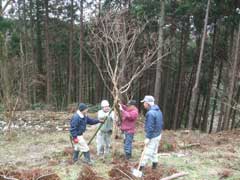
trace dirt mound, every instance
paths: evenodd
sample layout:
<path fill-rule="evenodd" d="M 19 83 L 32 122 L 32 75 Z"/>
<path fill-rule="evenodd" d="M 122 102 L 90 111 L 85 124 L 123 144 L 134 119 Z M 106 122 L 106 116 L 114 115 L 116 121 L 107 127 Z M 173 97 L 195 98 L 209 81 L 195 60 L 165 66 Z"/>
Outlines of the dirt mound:
<path fill-rule="evenodd" d="M 126 163 L 122 165 L 117 165 L 112 168 L 109 172 L 108 175 L 110 176 L 110 180 L 122 180 L 133 179 L 135 180 L 136 178 L 132 175 L 131 170 L 131 168 L 129 164 Z"/>
<path fill-rule="evenodd" d="M 131 169 L 137 167 L 137 163 L 134 167 L 129 164 L 125 163 L 124 165 L 118 165 L 113 167 L 109 172 L 110 180 L 124 180 L 131 179 L 136 180 L 139 179 L 132 175 L 132 173 Z M 156 169 L 154 170 L 153 171 L 151 167 L 146 167 L 143 172 L 144 173 L 143 180 L 158 180 L 161 178 L 177 173 L 176 169 L 168 167 L 165 167 L 161 165 Z"/>
<path fill-rule="evenodd" d="M 104 178 L 99 176 L 98 176 L 96 172 L 92 170 L 92 168 L 86 165 L 87 166 L 83 166 L 83 167 L 80 173 L 79 172 L 78 180 L 104 180 Z"/>
<path fill-rule="evenodd" d="M 19 180 L 33 180 L 31 179 L 38 180 L 60 180 L 60 177 L 51 170 L 33 169 L 31 170 L 1 170 L 0 173 L 0 180 L 6 180 L 10 179 Z"/>
<path fill-rule="evenodd" d="M 63 151 L 63 155 L 66 156 L 72 156 L 73 154 L 73 150 L 74 152 L 73 147 L 65 147 Z"/>

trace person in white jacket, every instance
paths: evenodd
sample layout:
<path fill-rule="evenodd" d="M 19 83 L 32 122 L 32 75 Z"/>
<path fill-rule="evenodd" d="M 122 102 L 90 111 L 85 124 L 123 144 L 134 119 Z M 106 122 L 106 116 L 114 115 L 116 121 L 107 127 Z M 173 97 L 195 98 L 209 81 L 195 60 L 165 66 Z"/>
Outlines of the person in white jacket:
<path fill-rule="evenodd" d="M 114 115 L 113 111 L 109 114 L 110 109 L 110 105 L 108 101 L 106 100 L 102 100 L 101 105 L 101 110 L 98 111 L 98 119 L 105 120 L 104 124 L 102 126 L 97 135 L 96 141 L 97 147 L 97 154 L 98 156 L 107 155 L 110 151 L 111 138 L 113 125 Z"/>

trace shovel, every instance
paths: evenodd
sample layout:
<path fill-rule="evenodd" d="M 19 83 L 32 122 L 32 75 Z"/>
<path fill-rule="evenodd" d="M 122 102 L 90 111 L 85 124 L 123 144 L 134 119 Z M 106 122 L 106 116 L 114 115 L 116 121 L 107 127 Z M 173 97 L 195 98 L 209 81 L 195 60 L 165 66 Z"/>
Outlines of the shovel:
<path fill-rule="evenodd" d="M 136 168 L 138 169 L 133 168 L 132 171 L 132 175 L 134 175 L 136 177 L 142 177 L 143 176 L 143 172 L 141 171 L 140 170 L 141 163 L 145 154 L 146 149 L 146 145 L 145 144 L 144 148 L 143 152 L 142 152 L 138 167 Z"/>

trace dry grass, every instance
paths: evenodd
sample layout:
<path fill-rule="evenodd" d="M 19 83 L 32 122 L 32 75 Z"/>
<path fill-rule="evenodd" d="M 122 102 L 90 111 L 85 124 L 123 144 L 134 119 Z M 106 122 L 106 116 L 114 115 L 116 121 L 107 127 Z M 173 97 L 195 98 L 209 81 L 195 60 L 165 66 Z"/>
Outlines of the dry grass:
<path fill-rule="evenodd" d="M 190 174 L 182 179 L 190 180 L 218 180 L 222 178 L 230 180 L 240 180 L 240 130 L 233 132 L 226 132 L 219 134 L 208 135 L 195 132 L 191 132 L 187 133 L 183 131 L 174 132 L 170 131 L 165 131 L 163 136 L 162 145 L 167 147 L 161 147 L 162 151 L 167 152 L 168 156 L 160 156 L 159 161 L 162 167 L 173 168 L 179 172 L 184 171 Z M 71 164 L 71 154 L 68 148 L 72 146 L 69 141 L 69 132 L 37 133 L 39 132 L 29 133 L 17 132 L 15 137 L 10 142 L 4 135 L 0 135 L 0 167 L 18 169 L 45 168 L 50 168 L 59 175 L 62 180 L 76 180 L 82 168 L 82 164 Z M 114 167 L 111 156 L 106 157 L 104 160 L 97 158 L 95 154 L 96 150 L 95 141 L 91 148 L 92 156 L 95 161 L 93 168 L 97 175 L 109 180 L 108 172 Z M 136 164 L 140 156 L 142 149 L 144 136 L 141 127 L 135 136 L 133 154 L 133 160 Z M 120 139 L 118 143 L 118 148 L 120 160 L 120 163 L 124 161 L 121 158 L 123 153 L 122 146 L 122 139 Z M 200 143 L 200 146 L 181 149 L 182 147 L 195 142 Z M 87 140 L 93 133 L 95 129 L 91 127 L 85 136 Z"/>

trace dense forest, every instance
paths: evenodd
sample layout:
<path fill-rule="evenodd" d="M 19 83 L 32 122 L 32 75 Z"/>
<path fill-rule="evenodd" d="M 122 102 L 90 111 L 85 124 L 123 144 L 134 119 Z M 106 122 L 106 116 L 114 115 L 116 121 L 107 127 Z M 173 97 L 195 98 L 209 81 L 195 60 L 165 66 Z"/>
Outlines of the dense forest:
<path fill-rule="evenodd" d="M 113 102 L 116 96 L 123 101 L 130 99 L 136 99 L 141 109 L 140 100 L 147 94 L 154 95 L 164 114 L 165 129 L 177 129 L 181 128 L 198 129 L 207 132 L 226 130 L 240 127 L 240 4 L 239 0 L 116 0 L 17 0 L 0 0 L 0 107 L 1 111 L 7 111 L 33 109 L 40 107 L 48 109 L 62 110 L 72 103 L 84 102 L 95 105 L 103 99 L 108 99 Z"/>

